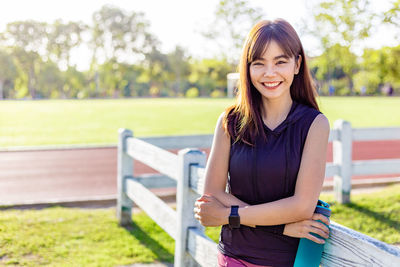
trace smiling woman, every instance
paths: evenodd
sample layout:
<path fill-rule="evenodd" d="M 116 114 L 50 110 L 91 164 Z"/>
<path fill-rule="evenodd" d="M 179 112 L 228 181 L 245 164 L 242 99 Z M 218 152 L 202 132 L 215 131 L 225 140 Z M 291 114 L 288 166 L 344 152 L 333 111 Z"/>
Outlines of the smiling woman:
<path fill-rule="evenodd" d="M 311 79 L 302 45 L 297 34 L 290 24 L 283 19 L 273 21 L 261 21 L 252 28 L 245 42 L 239 68 L 240 76 L 238 90 L 237 103 L 229 108 L 220 116 L 215 130 L 214 139 L 206 169 L 204 193 L 195 203 L 195 217 L 205 226 L 222 226 L 220 237 L 218 262 L 220 266 L 293 266 L 300 238 L 306 238 L 323 245 L 324 240 L 312 235 L 317 234 L 325 239 L 329 237 L 328 218 L 314 212 L 322 186 L 325 170 L 325 161 L 329 132 L 329 122 L 319 110 L 316 100 L 316 91 Z M 229 192 L 225 190 L 228 182 Z"/>

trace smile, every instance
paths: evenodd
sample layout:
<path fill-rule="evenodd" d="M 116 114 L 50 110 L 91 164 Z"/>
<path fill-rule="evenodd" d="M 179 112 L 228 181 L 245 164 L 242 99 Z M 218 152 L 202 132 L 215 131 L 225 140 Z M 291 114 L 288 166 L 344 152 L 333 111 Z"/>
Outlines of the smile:
<path fill-rule="evenodd" d="M 266 87 L 268 89 L 274 89 L 278 87 L 281 83 L 282 82 L 266 82 L 261 84 L 265 85 L 263 86 Z"/>

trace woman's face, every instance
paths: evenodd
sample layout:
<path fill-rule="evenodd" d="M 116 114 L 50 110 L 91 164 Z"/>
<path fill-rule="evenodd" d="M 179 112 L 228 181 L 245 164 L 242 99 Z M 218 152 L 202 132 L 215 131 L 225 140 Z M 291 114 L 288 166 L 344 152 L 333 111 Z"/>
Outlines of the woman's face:
<path fill-rule="evenodd" d="M 261 58 L 253 61 L 250 65 L 250 73 L 251 81 L 255 88 L 259 91 L 262 96 L 268 100 L 272 100 L 290 96 L 290 87 L 293 81 L 294 75 L 298 73 L 299 71 L 301 60 L 301 55 L 297 61 L 294 57 L 287 57 L 276 41 L 272 40 L 271 41 Z"/>

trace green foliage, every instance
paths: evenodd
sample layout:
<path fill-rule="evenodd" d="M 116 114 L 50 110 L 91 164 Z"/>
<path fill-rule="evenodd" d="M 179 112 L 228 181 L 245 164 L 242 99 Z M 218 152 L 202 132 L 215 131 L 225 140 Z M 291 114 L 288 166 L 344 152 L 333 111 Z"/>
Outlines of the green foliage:
<path fill-rule="evenodd" d="M 211 92 L 215 90 L 226 91 L 226 80 L 227 74 L 231 72 L 229 65 L 225 60 L 209 59 L 204 59 L 202 60 L 194 60 L 191 64 L 191 72 L 188 78 L 189 82 L 199 89 L 201 96 L 210 96 Z"/>
<path fill-rule="evenodd" d="M 145 18 L 143 13 L 134 11 L 128 12 L 117 7 L 109 5 L 104 5 L 101 9 L 95 12 L 92 17 L 93 21 L 93 26 L 91 29 L 91 44 L 94 49 L 93 52 L 93 59 L 92 61 L 97 63 L 97 53 L 103 52 L 101 53 L 106 56 L 106 61 L 115 60 L 118 62 L 124 62 L 125 56 L 124 55 L 133 53 L 139 55 L 146 53 L 155 47 L 158 42 L 154 36 L 149 33 L 149 24 Z"/>
<path fill-rule="evenodd" d="M 396 26 L 400 26 L 400 0 L 394 0 L 393 2 L 392 0 L 392 5 L 389 10 L 385 11 L 383 15 L 383 22 L 391 24 Z"/>
<path fill-rule="evenodd" d="M 0 36 L 0 93 L 0 97 L 13 98 L 111 98 L 145 96 L 156 96 L 183 97 L 188 89 L 192 87 L 198 88 L 200 96 L 222 97 L 221 92 L 226 92 L 227 74 L 236 70 L 236 64 L 239 58 L 239 50 L 250 27 L 262 17 L 261 9 L 252 6 L 249 0 L 220 0 L 215 11 L 215 19 L 206 35 L 214 43 L 225 43 L 229 47 L 221 46 L 222 52 L 212 58 L 194 59 L 181 47 L 177 46 L 173 51 L 166 53 L 161 52 L 159 40 L 150 31 L 150 25 L 143 13 L 123 10 L 117 7 L 108 5 L 102 7 L 93 14 L 93 22 L 90 26 L 79 22 L 64 22 L 57 20 L 51 24 L 31 20 L 10 22 Z M 329 84 L 337 84 L 339 96 L 358 93 L 361 80 L 370 82 L 366 86 L 369 94 L 378 94 L 381 86 L 389 82 L 400 93 L 399 63 L 400 47 L 385 47 L 376 50 L 366 49 L 363 56 L 359 57 L 354 54 L 354 48 L 362 39 L 368 36 L 373 26 L 372 20 L 398 25 L 399 0 L 394 1 L 384 14 L 375 14 L 369 6 L 369 0 L 327 0 L 318 3 L 310 9 L 315 23 L 308 23 L 304 27 L 321 41 L 323 50 L 321 54 L 310 61 L 311 70 L 324 94 Z M 77 70 L 70 62 L 71 51 L 83 45 L 89 48 L 92 58 L 90 70 L 82 72 Z M 89 36 L 90 40 L 86 42 L 84 36 Z"/>
<path fill-rule="evenodd" d="M 353 78 L 355 91 L 357 94 L 361 94 L 361 89 L 364 85 L 366 88 L 366 94 L 369 95 L 377 95 L 378 93 L 380 83 L 380 79 L 376 72 L 371 72 L 365 71 L 361 71 L 357 73 L 356 73 Z"/>
<path fill-rule="evenodd" d="M 316 4 L 313 9 L 313 14 L 315 21 L 316 28 L 311 30 L 312 33 L 319 37 L 324 48 L 332 47 L 332 45 L 339 44 L 346 47 L 351 47 L 355 43 L 369 36 L 372 25 L 372 20 L 376 15 L 371 9 L 369 0 L 325 0 Z"/>
<path fill-rule="evenodd" d="M 225 93 L 220 90 L 213 90 L 210 95 L 212 98 L 219 98 L 227 96 L 225 94 Z"/>
<path fill-rule="evenodd" d="M 263 17 L 262 8 L 252 7 L 251 2 L 246 0 L 220 0 L 215 11 L 215 19 L 209 27 L 208 31 L 203 33 L 203 36 L 220 45 L 220 54 L 223 58 L 227 59 L 231 66 L 236 66 L 240 56 L 240 52 L 246 37 L 246 34 L 250 31 L 251 27 Z"/>
<path fill-rule="evenodd" d="M 185 96 L 188 98 L 195 98 L 199 96 L 199 91 L 196 87 L 192 87 L 186 91 Z"/>

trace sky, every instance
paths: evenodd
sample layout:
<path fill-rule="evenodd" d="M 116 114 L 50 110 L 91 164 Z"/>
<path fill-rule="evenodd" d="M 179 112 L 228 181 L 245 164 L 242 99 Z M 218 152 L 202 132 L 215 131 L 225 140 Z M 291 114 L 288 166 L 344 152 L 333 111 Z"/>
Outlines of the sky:
<path fill-rule="evenodd" d="M 187 49 L 190 55 L 197 57 L 205 57 L 214 55 L 210 45 L 200 33 L 206 31 L 214 19 L 214 12 L 219 0 L 113 0 L 62 0 L 14 0 L 3 3 L 0 13 L 0 31 L 4 31 L 8 22 L 31 19 L 50 23 L 61 18 L 64 22 L 73 21 L 81 21 L 90 25 L 92 14 L 106 4 L 111 4 L 127 11 L 144 12 L 146 18 L 150 23 L 150 31 L 158 37 L 161 42 L 163 52 L 172 51 L 177 44 Z M 284 18 L 288 21 L 299 31 L 300 20 L 306 18 L 310 14 L 305 3 L 311 0 L 251 0 L 252 7 L 260 7 L 265 15 L 264 19 Z M 367 46 L 377 48 L 383 45 L 396 45 L 396 40 L 386 31 L 378 31 Z M 84 69 L 89 57 L 89 51 L 84 50 L 74 52 L 73 59 L 80 69 Z M 303 36 L 299 33 L 305 50 L 311 52 L 319 49 L 319 44 L 312 37 Z M 391 0 L 371 0 L 378 10 L 383 10 Z"/>

